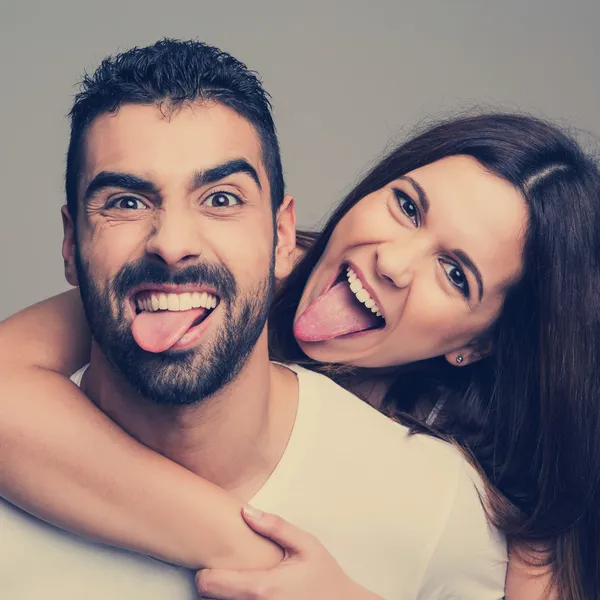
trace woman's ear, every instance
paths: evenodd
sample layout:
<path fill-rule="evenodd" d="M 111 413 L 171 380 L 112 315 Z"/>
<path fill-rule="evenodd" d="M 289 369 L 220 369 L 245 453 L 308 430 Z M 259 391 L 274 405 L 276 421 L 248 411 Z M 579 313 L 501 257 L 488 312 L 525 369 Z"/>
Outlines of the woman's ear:
<path fill-rule="evenodd" d="M 472 364 L 491 355 L 494 349 L 493 341 L 488 334 L 473 341 L 461 348 L 453 351 L 445 355 L 446 360 L 452 365 L 460 367 Z"/>

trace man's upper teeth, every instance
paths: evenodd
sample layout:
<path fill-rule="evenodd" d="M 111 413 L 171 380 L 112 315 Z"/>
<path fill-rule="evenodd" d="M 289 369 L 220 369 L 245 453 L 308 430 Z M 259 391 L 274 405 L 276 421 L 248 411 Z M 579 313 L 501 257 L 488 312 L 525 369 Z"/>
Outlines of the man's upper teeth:
<path fill-rule="evenodd" d="M 194 308 L 202 308 L 211 309 L 216 307 L 218 302 L 217 297 L 211 294 L 205 292 L 201 293 L 195 292 L 191 293 L 187 292 L 182 294 L 168 293 L 147 293 L 137 298 L 136 303 L 139 310 L 154 312 L 161 310 L 176 311 L 185 311 Z"/>
<path fill-rule="evenodd" d="M 366 308 L 368 308 L 379 317 L 383 317 L 379 308 L 366 289 L 365 290 L 362 283 L 351 267 L 347 267 L 347 273 L 346 273 L 349 284 L 351 290 L 359 301 L 364 304 Z"/>

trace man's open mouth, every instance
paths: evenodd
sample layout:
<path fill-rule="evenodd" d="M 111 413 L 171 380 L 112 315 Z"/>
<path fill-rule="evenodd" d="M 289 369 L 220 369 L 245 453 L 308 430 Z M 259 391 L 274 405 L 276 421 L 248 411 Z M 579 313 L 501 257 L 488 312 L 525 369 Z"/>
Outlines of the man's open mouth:
<path fill-rule="evenodd" d="M 182 343 L 189 339 L 191 331 L 205 321 L 214 311 L 220 303 L 220 298 L 211 292 L 187 291 L 178 293 L 158 290 L 147 289 L 136 293 L 133 297 L 136 315 L 132 324 L 132 333 L 139 346 L 146 351 L 157 353 L 167 350 Z"/>
<path fill-rule="evenodd" d="M 143 291 L 135 295 L 134 300 L 136 308 L 136 313 L 144 311 L 152 312 L 165 311 L 181 312 L 196 308 L 204 308 L 208 311 L 212 311 L 218 304 L 219 300 L 218 296 L 205 292 L 163 293 L 165 292 Z"/>

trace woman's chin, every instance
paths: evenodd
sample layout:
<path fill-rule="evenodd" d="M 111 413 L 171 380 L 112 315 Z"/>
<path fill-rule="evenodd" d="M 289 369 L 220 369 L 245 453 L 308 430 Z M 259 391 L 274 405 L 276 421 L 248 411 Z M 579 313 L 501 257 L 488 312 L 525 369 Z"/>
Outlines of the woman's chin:
<path fill-rule="evenodd" d="M 339 362 L 344 362 L 347 357 L 344 353 L 336 352 L 334 347 L 332 348 L 331 340 L 317 341 L 307 341 L 296 338 L 296 340 L 303 353 L 311 359 L 315 361 L 324 363 Z"/>
<path fill-rule="evenodd" d="M 358 348 L 353 349 L 351 340 L 343 340 L 344 349 L 340 348 L 340 344 L 338 338 L 328 340 L 316 341 L 310 341 L 300 340 L 296 338 L 296 340 L 303 353 L 311 359 L 320 363 L 333 363 L 341 365 L 346 365 L 350 367 L 372 367 L 368 358 L 363 356 L 358 352 Z"/>

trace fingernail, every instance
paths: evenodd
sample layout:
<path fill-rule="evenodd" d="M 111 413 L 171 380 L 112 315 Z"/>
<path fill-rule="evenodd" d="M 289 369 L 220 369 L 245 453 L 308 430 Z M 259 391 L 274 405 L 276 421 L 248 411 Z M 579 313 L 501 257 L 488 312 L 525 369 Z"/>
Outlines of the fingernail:
<path fill-rule="evenodd" d="M 263 511 L 249 505 L 244 505 L 243 510 L 246 515 L 254 519 L 259 519 L 264 515 Z"/>

